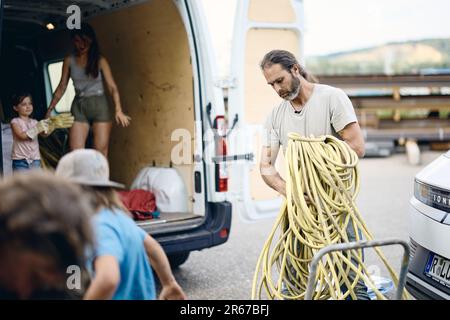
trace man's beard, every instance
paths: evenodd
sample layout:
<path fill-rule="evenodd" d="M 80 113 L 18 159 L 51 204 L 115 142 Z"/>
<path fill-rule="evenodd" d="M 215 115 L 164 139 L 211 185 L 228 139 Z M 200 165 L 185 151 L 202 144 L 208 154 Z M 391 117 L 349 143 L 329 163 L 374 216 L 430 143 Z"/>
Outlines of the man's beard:
<path fill-rule="evenodd" d="M 297 77 L 293 76 L 292 77 L 291 89 L 288 91 L 288 95 L 283 97 L 282 98 L 287 101 L 291 101 L 295 99 L 299 95 L 301 87 L 300 81 Z"/>

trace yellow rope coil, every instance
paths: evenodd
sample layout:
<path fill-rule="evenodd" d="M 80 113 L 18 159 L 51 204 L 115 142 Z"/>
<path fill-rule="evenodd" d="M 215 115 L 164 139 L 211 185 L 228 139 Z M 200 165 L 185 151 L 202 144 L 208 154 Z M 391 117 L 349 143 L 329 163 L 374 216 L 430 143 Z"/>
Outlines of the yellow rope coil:
<path fill-rule="evenodd" d="M 349 242 L 346 229 L 350 224 L 354 230 L 360 230 L 367 240 L 373 239 L 356 206 L 355 201 L 359 188 L 358 156 L 346 143 L 332 136 L 304 138 L 295 133 L 290 133 L 288 145 L 285 156 L 288 173 L 286 184 L 287 197 L 282 206 L 274 226 L 264 246 L 257 263 L 253 282 L 252 299 L 261 299 L 263 287 L 269 299 L 304 299 L 308 278 L 309 265 L 314 255 L 321 249 L 331 244 Z M 349 297 L 357 299 L 355 289 L 357 282 L 361 280 L 374 291 L 378 299 L 387 299 L 375 286 L 363 261 L 362 250 L 350 250 L 343 252 L 334 252 L 325 256 L 325 261 L 320 262 L 317 270 L 316 287 L 312 299 L 345 299 Z M 389 272 L 395 284 L 398 285 L 398 277 L 379 248 L 375 250 Z M 362 240 L 356 231 L 356 241 Z M 354 275 L 350 280 L 348 276 L 350 271 Z M 348 288 L 344 293 L 341 286 Z M 409 298 L 405 291 L 404 298 Z M 274 239 L 279 234 L 279 240 Z"/>

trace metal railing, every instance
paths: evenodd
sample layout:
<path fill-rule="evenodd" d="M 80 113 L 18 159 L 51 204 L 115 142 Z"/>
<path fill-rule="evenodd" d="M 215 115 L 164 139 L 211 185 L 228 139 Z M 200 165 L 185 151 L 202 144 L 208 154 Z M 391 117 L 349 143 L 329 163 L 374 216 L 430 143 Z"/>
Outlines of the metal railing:
<path fill-rule="evenodd" d="M 387 239 L 383 240 L 361 241 L 337 244 L 333 244 L 323 248 L 316 253 L 311 262 L 308 281 L 305 296 L 305 300 L 312 300 L 312 297 L 315 290 L 314 286 L 317 272 L 318 265 L 324 255 L 337 251 L 343 251 L 373 247 L 395 245 L 399 245 L 403 247 L 404 251 L 400 272 L 398 285 L 395 297 L 396 300 L 401 300 L 406 281 L 406 277 L 410 258 L 410 249 L 409 245 L 406 241 L 399 239 Z"/>

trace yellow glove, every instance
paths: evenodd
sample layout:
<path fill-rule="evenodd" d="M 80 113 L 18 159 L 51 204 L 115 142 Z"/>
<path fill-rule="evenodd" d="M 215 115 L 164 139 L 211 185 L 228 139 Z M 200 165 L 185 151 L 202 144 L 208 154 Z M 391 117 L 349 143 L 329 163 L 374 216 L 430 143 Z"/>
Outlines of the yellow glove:
<path fill-rule="evenodd" d="M 55 116 L 51 116 L 48 120 L 48 124 L 49 130 L 48 134 L 52 133 L 55 129 L 62 128 L 71 128 L 74 122 L 74 117 L 69 113 L 62 113 Z"/>
<path fill-rule="evenodd" d="M 46 134 L 49 132 L 50 128 L 47 120 L 40 120 L 34 127 L 26 131 L 26 135 L 31 139 L 34 140 L 39 134 L 43 132 Z"/>

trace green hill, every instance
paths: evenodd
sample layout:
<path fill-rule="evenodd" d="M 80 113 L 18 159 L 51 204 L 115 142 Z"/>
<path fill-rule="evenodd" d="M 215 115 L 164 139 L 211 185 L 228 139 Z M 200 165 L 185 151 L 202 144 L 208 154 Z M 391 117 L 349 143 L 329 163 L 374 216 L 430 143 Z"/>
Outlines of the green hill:
<path fill-rule="evenodd" d="M 393 74 L 403 74 L 420 73 L 422 69 L 435 68 L 439 69 L 446 68 L 450 68 L 450 39 L 427 39 L 425 40 L 390 43 L 384 45 L 356 50 L 344 52 L 335 53 L 327 55 L 306 57 L 306 66 L 309 71 L 314 74 L 321 75 L 366 74 L 378 74 L 382 73 Z"/>

